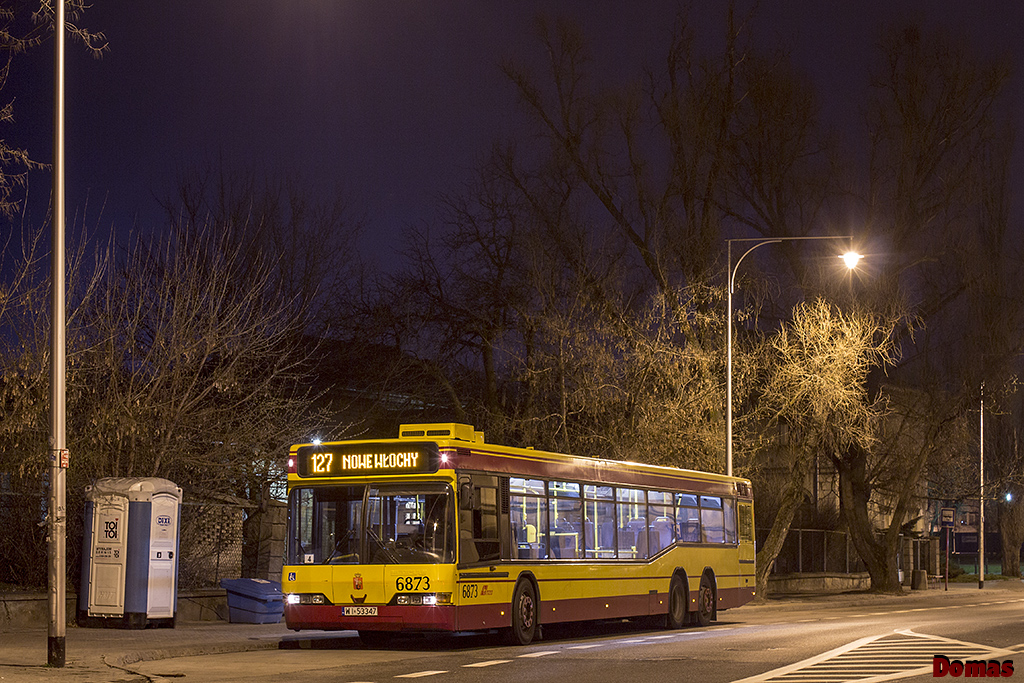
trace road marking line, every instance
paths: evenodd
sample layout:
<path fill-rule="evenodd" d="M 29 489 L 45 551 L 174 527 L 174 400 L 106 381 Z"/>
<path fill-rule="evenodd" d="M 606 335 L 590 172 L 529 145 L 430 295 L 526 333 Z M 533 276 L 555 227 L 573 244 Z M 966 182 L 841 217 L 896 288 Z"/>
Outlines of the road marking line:
<path fill-rule="evenodd" d="M 533 658 L 546 656 L 548 655 L 559 654 L 560 651 L 541 651 L 537 652 L 533 652 L 517 656 L 520 658 Z"/>
<path fill-rule="evenodd" d="M 884 635 L 866 637 L 813 657 L 767 672 L 732 682 L 736 683 L 761 683 L 768 677 L 779 677 L 811 666 L 818 663 L 823 662 L 856 648 L 884 637 Z"/>
<path fill-rule="evenodd" d="M 972 657 L 997 658 L 1011 654 L 1008 650 L 931 635 L 917 633 L 910 629 L 896 629 L 890 634 L 861 639 L 809 659 L 743 679 L 733 683 L 762 683 L 766 681 L 828 681 L 855 680 L 859 683 L 879 683 L 917 676 L 925 676 L 933 671 L 932 656 L 937 648 L 956 658 Z"/>
<path fill-rule="evenodd" d="M 601 647 L 604 643 L 598 643 L 594 644 L 582 645 L 572 646 L 567 649 L 576 650 L 598 648 L 596 647 Z"/>
<path fill-rule="evenodd" d="M 463 668 L 480 668 L 492 666 L 507 663 L 508 663 L 512 660 L 491 660 L 487 661 L 483 661 L 465 665 L 463 665 Z"/>
<path fill-rule="evenodd" d="M 395 676 L 395 678 L 416 678 L 437 675 L 441 674 L 448 673 L 447 671 L 437 670 L 426 670 L 428 671 L 423 671 Z"/>

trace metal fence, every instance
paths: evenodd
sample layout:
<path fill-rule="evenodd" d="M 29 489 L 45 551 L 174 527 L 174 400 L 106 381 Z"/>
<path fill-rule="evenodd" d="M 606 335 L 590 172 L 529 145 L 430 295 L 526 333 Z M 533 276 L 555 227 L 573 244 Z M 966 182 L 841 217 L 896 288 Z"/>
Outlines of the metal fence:
<path fill-rule="evenodd" d="M 187 590 L 218 587 L 221 579 L 255 575 L 260 569 L 260 558 L 267 554 L 267 541 L 260 533 L 261 520 L 257 506 L 245 502 L 197 502 L 186 499 L 182 504 L 178 569 L 179 589 Z M 11 589 L 37 589 L 45 587 L 47 580 L 46 499 L 37 491 L 19 492 L 8 489 L 0 491 L 0 583 Z M 69 500 L 66 552 L 69 590 L 77 590 L 80 575 L 83 531 L 82 500 Z M 262 568 L 263 573 L 273 577 L 273 570 Z"/>
<path fill-rule="evenodd" d="M 263 512 L 257 505 L 242 501 L 234 503 L 210 502 L 190 502 L 186 499 L 182 504 L 181 536 L 179 566 L 179 588 L 184 590 L 219 587 L 220 579 L 246 577 L 279 580 L 283 562 L 285 505 L 271 502 Z"/>
<path fill-rule="evenodd" d="M 45 586 L 48 574 L 47 563 L 46 516 L 45 499 L 36 491 L 20 491 L 5 487 L 0 480 L 0 584 L 21 588 Z M 78 551 L 69 540 L 69 561 L 77 560 Z M 70 519 L 68 534 L 73 532 Z"/>
<path fill-rule="evenodd" d="M 772 574 L 813 573 L 819 572 L 832 573 L 857 573 L 866 571 L 866 567 L 857 554 L 847 532 L 812 529 L 790 529 L 781 549 L 772 567 Z M 763 539 L 767 537 L 769 530 L 758 530 L 757 538 Z"/>
<path fill-rule="evenodd" d="M 857 553 L 849 536 L 849 532 L 791 528 L 773 565 L 771 573 L 780 575 L 787 574 L 814 573 L 848 574 L 864 572 L 868 569 Z M 925 569 L 931 574 L 939 574 L 938 539 L 901 536 L 897 563 L 901 570 L 916 569 Z M 757 539 L 766 539 L 769 529 L 758 531 Z"/>
<path fill-rule="evenodd" d="M 220 580 L 224 578 L 237 578 L 242 576 L 243 540 L 243 530 L 246 514 L 246 506 L 221 503 L 194 503 L 186 500 L 182 504 L 178 574 L 179 589 L 186 590 L 219 586 Z"/>

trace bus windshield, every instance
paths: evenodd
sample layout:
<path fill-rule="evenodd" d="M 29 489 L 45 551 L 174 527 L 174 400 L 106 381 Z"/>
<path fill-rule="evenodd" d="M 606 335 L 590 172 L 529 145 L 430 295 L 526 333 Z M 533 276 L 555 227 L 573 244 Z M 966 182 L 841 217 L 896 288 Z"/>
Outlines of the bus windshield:
<path fill-rule="evenodd" d="M 290 521 L 287 563 L 292 564 L 428 564 L 454 562 L 454 510 L 451 488 L 440 482 L 402 485 L 312 486 L 293 489 L 289 497 Z"/>

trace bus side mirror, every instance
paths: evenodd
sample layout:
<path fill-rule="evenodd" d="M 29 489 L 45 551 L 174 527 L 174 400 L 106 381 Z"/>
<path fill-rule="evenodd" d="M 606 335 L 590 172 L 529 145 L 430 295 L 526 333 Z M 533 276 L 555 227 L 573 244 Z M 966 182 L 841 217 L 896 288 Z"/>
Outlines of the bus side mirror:
<path fill-rule="evenodd" d="M 474 510 L 478 509 L 478 502 L 475 493 L 475 489 L 471 481 L 461 481 L 459 487 L 459 510 Z"/>

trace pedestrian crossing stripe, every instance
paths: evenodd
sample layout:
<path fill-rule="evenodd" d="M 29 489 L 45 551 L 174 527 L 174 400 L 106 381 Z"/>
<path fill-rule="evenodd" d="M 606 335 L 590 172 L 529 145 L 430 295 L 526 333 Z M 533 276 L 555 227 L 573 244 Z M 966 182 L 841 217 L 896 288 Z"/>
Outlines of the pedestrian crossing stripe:
<path fill-rule="evenodd" d="M 837 683 L 841 682 L 876 683 L 932 673 L 933 657 L 938 654 L 959 660 L 998 659 L 1019 653 L 1020 645 L 1004 649 L 914 632 L 908 629 L 901 629 L 892 633 L 865 637 L 821 654 L 787 666 L 740 680 L 732 683 Z"/>

